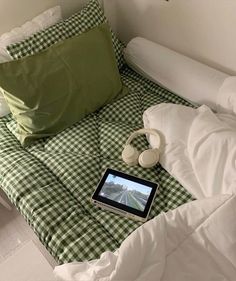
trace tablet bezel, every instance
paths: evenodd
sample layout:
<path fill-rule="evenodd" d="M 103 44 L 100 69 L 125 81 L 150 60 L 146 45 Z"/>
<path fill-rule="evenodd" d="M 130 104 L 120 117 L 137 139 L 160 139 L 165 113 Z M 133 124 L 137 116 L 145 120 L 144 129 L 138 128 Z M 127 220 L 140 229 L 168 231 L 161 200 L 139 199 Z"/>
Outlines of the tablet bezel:
<path fill-rule="evenodd" d="M 93 201 L 97 204 L 101 203 L 101 207 L 102 207 L 104 203 L 107 207 L 107 208 L 111 207 L 111 211 L 115 208 L 119 213 L 119 209 L 121 212 L 126 212 L 129 214 L 139 217 L 142 219 L 148 218 L 147 217 L 151 208 L 152 203 L 158 188 L 158 184 L 153 182 L 124 173 L 120 171 L 115 170 L 108 168 L 103 175 L 93 195 L 92 196 L 92 201 Z M 133 181 L 137 183 L 145 185 L 151 188 L 152 189 L 146 205 L 144 211 L 141 211 L 123 204 L 109 199 L 105 197 L 99 195 L 100 192 L 109 174 L 110 174 L 129 180 Z"/>

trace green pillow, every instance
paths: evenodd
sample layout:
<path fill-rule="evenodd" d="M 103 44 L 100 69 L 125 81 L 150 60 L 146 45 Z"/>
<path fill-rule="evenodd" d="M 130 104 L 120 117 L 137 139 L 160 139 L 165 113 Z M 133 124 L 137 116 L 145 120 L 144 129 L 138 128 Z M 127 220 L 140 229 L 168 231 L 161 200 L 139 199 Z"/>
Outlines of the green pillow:
<path fill-rule="evenodd" d="M 105 23 L 85 33 L 76 36 L 54 45 L 44 51 L 33 56 L 29 56 L 18 60 L 0 64 L 0 85 L 6 91 L 4 95 L 14 117 L 18 124 L 17 137 L 24 146 L 31 144 L 34 139 L 49 136 L 57 133 L 76 122 L 88 114 L 96 110 L 116 97 L 125 94 L 127 90 L 122 84 L 119 73 L 114 54 L 109 26 Z"/>

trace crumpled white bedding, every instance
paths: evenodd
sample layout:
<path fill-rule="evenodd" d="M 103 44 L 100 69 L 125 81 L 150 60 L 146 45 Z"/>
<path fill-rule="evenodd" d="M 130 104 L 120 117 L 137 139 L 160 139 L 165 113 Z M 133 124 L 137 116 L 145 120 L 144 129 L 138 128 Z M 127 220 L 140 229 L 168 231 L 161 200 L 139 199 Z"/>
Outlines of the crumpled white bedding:
<path fill-rule="evenodd" d="M 99 260 L 88 262 L 66 264 L 55 268 L 54 272 L 58 280 L 69 281 L 159 281 L 189 281 L 230 280 L 235 281 L 236 275 L 236 195 L 219 195 L 212 198 L 208 198 L 194 201 L 183 205 L 176 209 L 167 213 L 163 213 L 143 225 L 134 232 L 124 241 L 119 249 L 115 253 L 105 252 Z"/>
<path fill-rule="evenodd" d="M 181 105 L 169 104 L 160 104 L 149 108 L 145 111 L 143 116 L 145 128 L 153 128 L 158 130 L 162 137 L 162 146 L 160 158 L 161 165 L 172 175 L 191 193 L 197 198 L 209 197 L 218 194 L 223 194 L 232 193 L 236 188 L 236 116 L 228 114 L 215 114 L 205 105 L 195 109 Z M 149 141 L 151 146 L 155 146 L 155 139 L 150 136 Z"/>

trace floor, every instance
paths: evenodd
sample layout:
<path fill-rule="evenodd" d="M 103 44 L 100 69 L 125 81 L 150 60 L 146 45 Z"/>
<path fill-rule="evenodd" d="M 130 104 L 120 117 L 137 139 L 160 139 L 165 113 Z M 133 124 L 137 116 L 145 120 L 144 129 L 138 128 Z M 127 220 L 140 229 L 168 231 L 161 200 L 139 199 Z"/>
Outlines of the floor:
<path fill-rule="evenodd" d="M 29 241 L 17 250 L 17 252 L 13 255 L 9 257 L 4 261 L 0 263 L 0 280 L 3 281 L 55 281 L 55 277 L 51 265 L 47 261 L 33 241 Z"/>
<path fill-rule="evenodd" d="M 16 253 L 19 249 L 25 245 L 32 240 L 37 247 L 53 268 L 56 266 L 56 263 L 52 256 L 50 255 L 27 224 L 23 218 L 13 206 L 11 212 L 5 208 L 0 204 L 0 264 Z M 3 191 L 0 191 L 0 196 L 4 197 Z"/>

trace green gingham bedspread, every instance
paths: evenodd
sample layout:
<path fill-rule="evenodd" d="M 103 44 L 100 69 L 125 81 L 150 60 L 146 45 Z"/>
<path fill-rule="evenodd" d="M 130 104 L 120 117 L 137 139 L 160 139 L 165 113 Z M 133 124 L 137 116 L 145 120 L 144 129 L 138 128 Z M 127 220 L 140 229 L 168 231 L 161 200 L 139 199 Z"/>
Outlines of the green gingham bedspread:
<path fill-rule="evenodd" d="M 107 211 L 100 210 L 91 203 L 90 198 L 104 170 L 108 167 L 126 172 L 159 183 L 160 187 L 149 217 L 154 217 L 162 211 L 167 211 L 193 199 L 187 191 L 160 166 L 150 169 L 144 169 L 140 167 L 128 167 L 121 161 L 121 154 L 123 146 L 130 133 L 139 128 L 143 128 L 142 117 L 143 111 L 152 105 L 163 102 L 179 103 L 189 105 L 186 101 L 138 75 L 126 66 L 121 73 L 122 79 L 131 91 L 128 95 L 104 107 L 97 112 L 93 113 L 74 125 L 53 137 L 37 141 L 34 145 L 26 149 L 22 148 L 20 144 L 14 136 L 16 124 L 10 115 L 0 119 L 0 184 L 2 188 L 27 221 L 42 242 L 59 263 L 87 260 L 98 258 L 105 251 L 114 251 L 128 235 L 142 224 Z M 134 140 L 134 144 L 139 150 L 143 150 L 149 146 L 144 135 Z"/>

